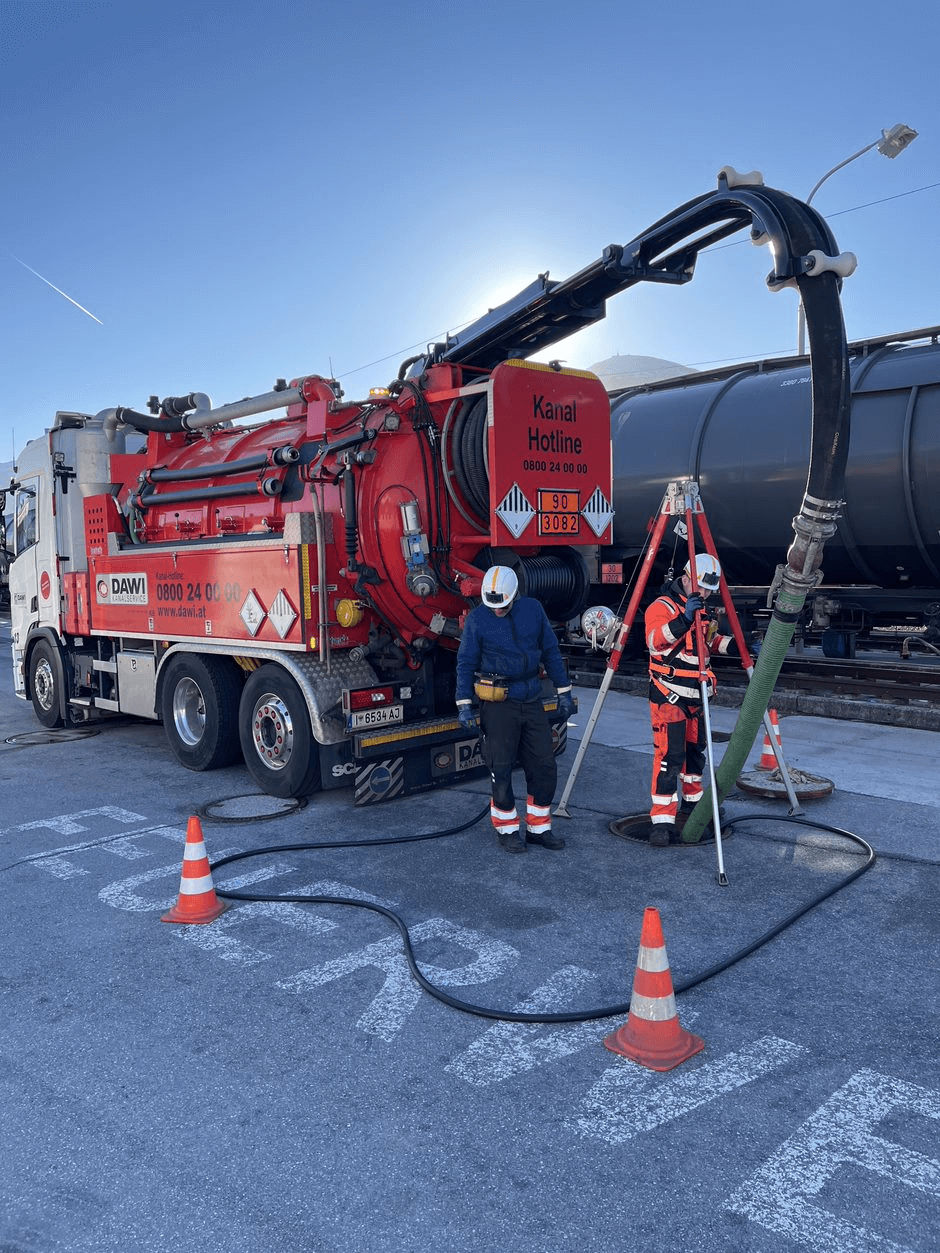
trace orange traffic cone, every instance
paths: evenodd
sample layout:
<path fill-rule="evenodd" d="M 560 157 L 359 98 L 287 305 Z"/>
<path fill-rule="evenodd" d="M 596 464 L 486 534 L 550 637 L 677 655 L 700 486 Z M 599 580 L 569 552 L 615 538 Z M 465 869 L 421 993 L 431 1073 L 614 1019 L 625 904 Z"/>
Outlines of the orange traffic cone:
<path fill-rule="evenodd" d="M 179 895 L 177 902 L 168 912 L 161 916 L 161 921 L 191 924 L 202 924 L 211 922 L 221 914 L 226 907 L 218 898 L 214 889 L 201 826 L 198 817 L 192 816 L 188 821 Z"/>
<path fill-rule="evenodd" d="M 604 1043 L 607 1048 L 653 1070 L 669 1071 L 704 1048 L 704 1041 L 680 1027 L 659 913 L 655 908 L 647 907 L 644 913 L 639 951 L 628 1020 L 626 1024 L 605 1038 Z"/>
<path fill-rule="evenodd" d="M 758 765 L 758 769 L 771 771 L 777 768 L 777 762 L 769 736 L 765 729 L 761 755 Z M 782 745 L 777 712 L 774 708 L 769 708 L 768 712 L 776 743 L 782 754 Z"/>

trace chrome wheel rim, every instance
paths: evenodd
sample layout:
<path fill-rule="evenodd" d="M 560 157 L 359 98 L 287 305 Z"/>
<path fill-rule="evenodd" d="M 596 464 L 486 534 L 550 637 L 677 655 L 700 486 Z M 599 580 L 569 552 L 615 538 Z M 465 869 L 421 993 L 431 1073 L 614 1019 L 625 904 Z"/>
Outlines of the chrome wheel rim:
<path fill-rule="evenodd" d="M 35 669 L 33 681 L 34 691 L 37 700 L 44 711 L 51 711 L 55 701 L 55 687 L 52 667 L 48 659 L 42 658 Z"/>
<path fill-rule="evenodd" d="M 290 712 L 283 700 L 274 694 L 269 693 L 262 696 L 256 703 L 253 711 L 251 729 L 252 741 L 259 758 L 272 770 L 281 770 L 289 764 L 293 749 L 294 731 Z"/>
<path fill-rule="evenodd" d="M 173 719 L 176 732 L 180 740 L 189 747 L 194 747 L 201 741 L 205 733 L 206 719 L 205 700 L 202 692 L 197 683 L 191 678 L 187 677 L 180 680 L 173 693 Z"/>

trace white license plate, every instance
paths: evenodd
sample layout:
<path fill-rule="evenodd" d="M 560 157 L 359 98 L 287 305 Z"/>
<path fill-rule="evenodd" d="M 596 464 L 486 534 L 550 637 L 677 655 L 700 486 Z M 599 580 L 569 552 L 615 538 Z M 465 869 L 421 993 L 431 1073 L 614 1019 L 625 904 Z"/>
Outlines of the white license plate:
<path fill-rule="evenodd" d="M 349 716 L 349 729 L 352 730 L 399 723 L 403 722 L 403 704 L 388 705 L 352 712 Z"/>

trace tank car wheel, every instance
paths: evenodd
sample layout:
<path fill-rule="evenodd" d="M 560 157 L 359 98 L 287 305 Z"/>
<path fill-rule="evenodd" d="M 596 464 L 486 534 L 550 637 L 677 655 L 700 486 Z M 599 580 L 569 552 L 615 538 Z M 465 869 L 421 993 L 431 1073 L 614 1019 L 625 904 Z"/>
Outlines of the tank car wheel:
<path fill-rule="evenodd" d="M 239 676 L 232 663 L 226 658 L 181 654 L 170 660 L 161 690 L 161 711 L 165 733 L 171 749 L 182 765 L 193 771 L 205 771 L 229 765 L 238 759 L 240 750 L 237 722 L 239 694 Z"/>
<path fill-rule="evenodd" d="M 312 730 L 305 700 L 296 682 L 277 665 L 266 664 L 250 675 L 243 690 L 238 719 L 243 756 L 251 777 L 267 794 L 282 798 L 302 797 L 318 790 L 320 782 L 319 750 Z"/>
<path fill-rule="evenodd" d="M 48 640 L 39 640 L 30 654 L 29 671 L 29 681 L 32 704 L 37 718 L 43 726 L 50 729 L 64 725 L 64 720 L 60 712 L 59 676 L 60 670 L 52 645 Z"/>

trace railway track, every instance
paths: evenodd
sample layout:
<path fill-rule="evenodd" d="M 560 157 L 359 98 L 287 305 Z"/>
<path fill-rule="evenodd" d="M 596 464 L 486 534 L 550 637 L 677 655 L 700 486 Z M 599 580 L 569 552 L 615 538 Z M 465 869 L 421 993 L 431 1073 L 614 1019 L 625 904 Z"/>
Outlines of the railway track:
<path fill-rule="evenodd" d="M 940 657 L 917 655 L 904 660 L 877 649 L 851 659 L 831 659 L 810 650 L 785 660 L 774 688 L 773 704 L 780 714 L 803 714 L 940 731 Z M 713 661 L 718 684 L 713 703 L 725 706 L 740 706 L 747 678 L 737 661 L 722 658 Z M 581 686 L 598 687 L 606 669 L 606 655 L 572 648 L 566 650 L 572 680 Z M 644 659 L 624 659 L 611 683 L 612 689 L 645 696 L 649 682 Z"/>

